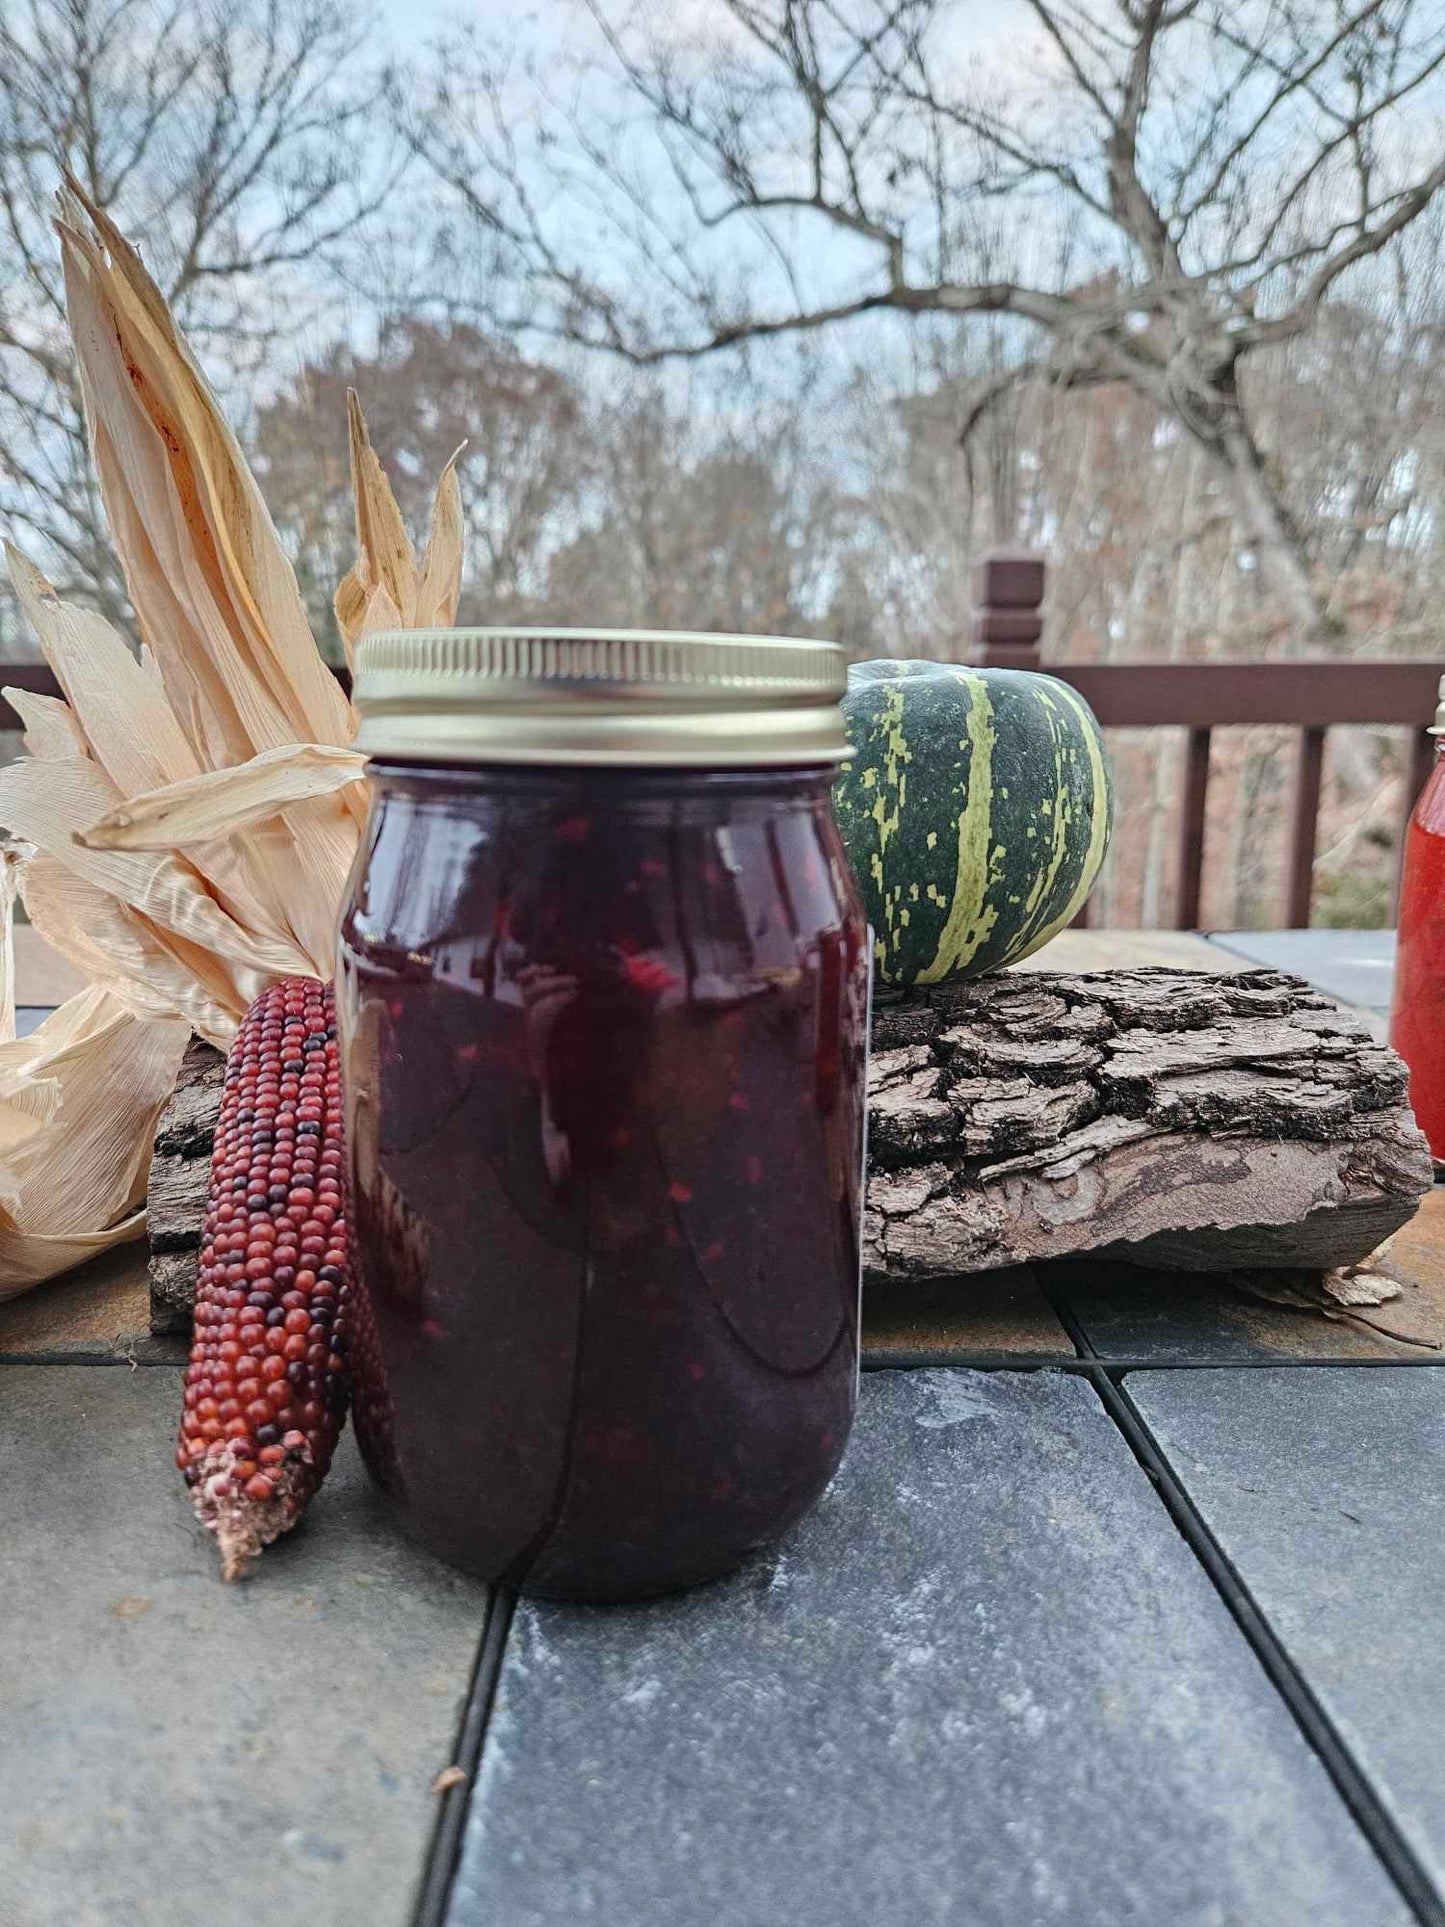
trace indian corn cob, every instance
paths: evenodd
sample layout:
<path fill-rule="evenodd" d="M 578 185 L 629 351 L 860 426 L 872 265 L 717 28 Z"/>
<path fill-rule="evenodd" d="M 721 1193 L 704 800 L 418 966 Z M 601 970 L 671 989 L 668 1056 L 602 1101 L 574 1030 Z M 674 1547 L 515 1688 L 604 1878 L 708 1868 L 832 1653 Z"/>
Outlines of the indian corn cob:
<path fill-rule="evenodd" d="M 196 1298 L 194 1331 L 177 1456 L 202 1523 L 217 1536 L 225 1578 L 237 1577 L 258 1551 L 292 1526 L 325 1476 L 346 1411 L 344 1316 L 349 1275 L 342 1181 L 342 1116 L 332 988 L 315 979 L 296 977 L 276 982 L 255 999 L 229 1051 L 216 1132 Z"/>

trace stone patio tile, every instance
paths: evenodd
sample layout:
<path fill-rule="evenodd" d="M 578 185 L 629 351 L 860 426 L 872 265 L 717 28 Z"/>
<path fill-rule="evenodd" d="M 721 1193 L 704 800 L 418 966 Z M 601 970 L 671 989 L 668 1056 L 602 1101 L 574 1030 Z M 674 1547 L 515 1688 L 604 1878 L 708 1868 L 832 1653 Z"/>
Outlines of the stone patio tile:
<path fill-rule="evenodd" d="M 449 1927 L 1003 1927 L 1322 1926 L 1373 1927 L 1409 1919 L 1393 1888 L 1086 1379 L 1054 1373 L 1002 1374 L 949 1370 L 865 1375 L 859 1427 L 844 1468 L 819 1507 L 778 1549 L 718 1586 L 645 1606 L 605 1610 L 522 1602 L 513 1625 L 454 1890 Z"/>
<path fill-rule="evenodd" d="M 1366 1313 L 1375 1326 L 1394 1335 L 1439 1349 L 1445 1357 L 1445 1185 L 1437 1185 L 1423 1200 L 1415 1217 L 1394 1236 L 1378 1268 L 1402 1287 L 1401 1297 Z"/>
<path fill-rule="evenodd" d="M 212 1545 L 195 1525 L 171 1455 L 180 1376 L 170 1369 L 13 1366 L 0 1373 L 0 1915 L 8 1927 L 259 1927 L 291 1921 L 314 1927 L 405 1927 L 437 1804 L 429 1784 L 448 1762 L 483 1615 L 483 1590 L 409 1547 L 382 1521 L 349 1441 L 309 1520 L 241 1585 L 221 1584 Z"/>
<path fill-rule="evenodd" d="M 149 1335 L 149 1294 L 146 1241 L 140 1240 L 107 1251 L 69 1273 L 0 1303 L 0 1360 L 45 1358 L 104 1361 L 115 1356 L 149 1358 L 157 1350 Z"/>
<path fill-rule="evenodd" d="M 1269 1302 L 1235 1287 L 1219 1275 L 1145 1269 L 1101 1261 L 1047 1267 L 1048 1280 L 1070 1310 L 1100 1358 L 1153 1364 L 1252 1363 L 1264 1360 L 1323 1362 L 1361 1358 L 1402 1361 L 1445 1359 L 1432 1343 L 1409 1343 L 1373 1329 L 1354 1316 L 1336 1318 L 1311 1309 Z M 1425 1302 L 1418 1328 L 1425 1331 L 1439 1310 Z M 1370 1307 L 1362 1315 L 1374 1321 L 1393 1307 Z"/>
<path fill-rule="evenodd" d="M 1217 1276 L 1138 1268 L 1111 1261 L 1084 1261 L 1041 1268 L 1041 1274 L 1074 1316 L 1098 1355 L 1106 1359 L 1160 1362 L 1249 1362 L 1267 1359 L 1328 1362 L 1340 1359 L 1445 1362 L 1445 1187 L 1437 1187 L 1424 1200 L 1415 1218 L 1395 1236 L 1377 1270 L 1400 1286 L 1399 1298 L 1337 1318 L 1317 1311 L 1269 1302 Z"/>
<path fill-rule="evenodd" d="M 1255 964 L 1286 971 L 1303 978 L 1327 995 L 1358 1008 L 1383 1013 L 1389 1010 L 1395 953 L 1394 930 L 1311 930 L 1219 932 L 1210 934 L 1212 943 Z"/>
<path fill-rule="evenodd" d="M 1445 1898 L 1445 1679 L 1439 1660 L 1445 1641 L 1445 1375 L 1434 1371 L 1318 1370 L 1131 1374 L 1125 1382 L 1178 1475 L 1249 1589 Z"/>
<path fill-rule="evenodd" d="M 907 1284 L 886 1284 L 865 1288 L 863 1299 L 863 1354 L 865 1369 L 976 1358 L 1073 1359 L 1076 1351 L 1030 1269 L 1022 1267 Z"/>

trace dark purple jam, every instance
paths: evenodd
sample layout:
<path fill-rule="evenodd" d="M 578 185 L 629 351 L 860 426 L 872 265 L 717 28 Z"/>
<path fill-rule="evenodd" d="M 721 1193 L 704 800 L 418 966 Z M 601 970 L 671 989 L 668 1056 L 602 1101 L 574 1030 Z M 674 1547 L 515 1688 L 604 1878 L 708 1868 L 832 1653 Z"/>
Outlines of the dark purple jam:
<path fill-rule="evenodd" d="M 645 1596 L 714 1577 L 781 1532 L 818 1497 L 840 1461 L 854 1411 L 868 969 L 865 928 L 829 807 L 829 770 L 704 773 L 390 767 L 374 767 L 374 813 L 342 933 L 338 996 L 351 1168 L 353 1248 L 367 1299 L 352 1347 L 356 1428 L 369 1465 L 409 1533 L 462 1568 L 536 1593 L 601 1600 Z"/>

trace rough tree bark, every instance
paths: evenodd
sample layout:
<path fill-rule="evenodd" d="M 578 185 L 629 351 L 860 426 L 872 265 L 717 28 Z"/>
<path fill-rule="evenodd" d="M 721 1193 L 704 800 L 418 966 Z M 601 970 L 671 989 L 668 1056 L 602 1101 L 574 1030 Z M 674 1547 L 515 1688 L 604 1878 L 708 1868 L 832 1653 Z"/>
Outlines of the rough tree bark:
<path fill-rule="evenodd" d="M 174 1093 L 158 1123 L 148 1184 L 147 1225 L 150 1244 L 151 1330 L 156 1334 L 190 1331 L 215 1126 L 219 1112 L 225 1059 L 213 1046 L 193 1037 L 186 1051 Z"/>
<path fill-rule="evenodd" d="M 1410 1217 L 1433 1180 L 1428 1148 L 1405 1103 L 1405 1066 L 1354 1017 L 1293 978 L 1265 970 L 1233 976 L 1142 970 L 1073 976 L 1020 973 L 896 997 L 876 1009 L 870 1094 L 870 1177 L 865 1228 L 865 1272 L 876 1283 L 1082 1255 L 1105 1255 L 1178 1269 L 1325 1268 L 1358 1262 Z"/>
<path fill-rule="evenodd" d="M 880 999 L 874 1015 L 865 1276 L 873 1284 L 1089 1254 L 1184 1270 L 1323 1269 L 1359 1262 L 1412 1215 L 1433 1180 L 1429 1150 L 1405 1103 L 1405 1067 L 1352 1016 L 1295 979 L 1266 970 L 1231 976 L 1152 969 L 1087 975 L 1015 974 Z M 194 1040 L 157 1134 L 149 1188 L 153 1331 L 188 1329 L 223 1066 L 219 1053 Z"/>

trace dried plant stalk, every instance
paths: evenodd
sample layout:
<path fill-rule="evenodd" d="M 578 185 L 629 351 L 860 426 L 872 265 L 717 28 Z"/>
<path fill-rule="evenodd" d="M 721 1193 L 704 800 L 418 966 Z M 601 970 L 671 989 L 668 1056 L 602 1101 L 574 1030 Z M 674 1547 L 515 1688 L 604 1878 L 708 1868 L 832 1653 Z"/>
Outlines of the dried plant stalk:
<path fill-rule="evenodd" d="M 456 469 L 460 446 L 448 461 L 436 489 L 431 532 L 421 564 L 417 564 L 400 511 L 382 465 L 373 448 L 356 392 L 348 389 L 351 471 L 355 504 L 358 559 L 336 590 L 333 607 L 350 664 L 354 665 L 354 644 L 365 634 L 384 628 L 446 626 L 454 622 L 460 590 L 464 543 L 462 507 Z"/>
<path fill-rule="evenodd" d="M 290 564 L 242 453 L 156 285 L 119 229 L 70 181 L 57 223 L 92 457 L 144 644 L 141 661 L 98 614 L 64 604 L 28 558 L 9 548 L 10 575 L 65 699 L 4 692 L 24 721 L 27 758 L 0 773 L 0 824 L 23 845 L 5 856 L 0 875 L 0 1298 L 140 1230 L 152 1131 L 192 1029 L 224 1050 L 258 994 L 282 977 L 330 978 L 335 918 L 365 817 L 353 709 L 317 650 Z M 430 541 L 418 563 L 354 396 L 350 413 L 359 556 L 336 599 L 345 644 L 377 625 L 450 623 L 461 591 L 462 517 L 454 457 L 439 482 Z M 35 928 L 90 981 L 30 1039 L 15 1040 L 9 924 L 17 888 Z"/>

